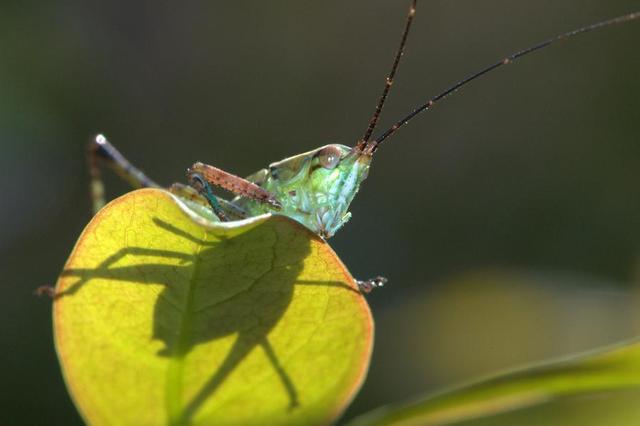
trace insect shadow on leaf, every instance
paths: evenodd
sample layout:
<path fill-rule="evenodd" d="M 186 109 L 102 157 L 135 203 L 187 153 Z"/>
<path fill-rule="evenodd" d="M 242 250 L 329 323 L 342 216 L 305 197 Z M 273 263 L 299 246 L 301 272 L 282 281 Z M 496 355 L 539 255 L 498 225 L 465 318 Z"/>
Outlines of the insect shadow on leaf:
<path fill-rule="evenodd" d="M 79 277 L 76 281 L 55 295 L 56 299 L 73 296 L 94 279 L 107 280 L 108 285 L 119 282 L 164 285 L 155 302 L 152 336 L 165 344 L 157 355 L 171 358 L 177 366 L 196 345 L 236 334 L 237 338 L 225 358 L 213 374 L 192 399 L 181 406 L 179 418 L 171 419 L 176 423 L 188 423 L 246 356 L 257 346 L 262 347 L 288 395 L 290 411 L 301 404 L 298 391 L 267 337 L 282 318 L 291 302 L 296 284 L 338 287 L 360 294 L 357 290 L 342 281 L 315 281 L 298 279 L 303 267 L 303 261 L 310 253 L 309 239 L 296 233 L 285 241 L 280 241 L 272 228 L 259 226 L 237 236 L 211 241 L 199 238 L 155 217 L 154 224 L 174 238 L 186 239 L 198 248 L 193 253 L 140 247 L 125 247 L 108 256 L 96 268 L 80 268 L 64 269 L 61 277 Z M 118 262 L 128 256 L 142 256 L 146 262 L 118 267 Z M 182 380 L 180 366 L 175 373 L 176 380 Z M 168 259 L 178 259 L 178 264 L 161 263 Z M 158 258 L 157 264 L 147 259 Z"/>

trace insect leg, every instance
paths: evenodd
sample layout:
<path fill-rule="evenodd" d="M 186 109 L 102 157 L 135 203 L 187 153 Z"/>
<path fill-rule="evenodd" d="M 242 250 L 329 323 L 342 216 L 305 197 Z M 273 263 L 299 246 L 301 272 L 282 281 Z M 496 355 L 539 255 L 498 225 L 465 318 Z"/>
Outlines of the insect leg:
<path fill-rule="evenodd" d="M 211 206 L 208 201 L 200 192 L 193 187 L 179 183 L 174 183 L 169 187 L 169 191 L 178 197 L 192 201 L 192 202 L 207 206 Z M 246 218 L 249 215 L 245 211 L 233 203 L 222 198 L 218 198 L 217 200 L 221 207 L 226 213 L 229 218 L 233 220 L 238 220 Z"/>
<path fill-rule="evenodd" d="M 387 278 L 381 276 L 377 276 L 377 277 L 370 279 L 362 281 L 363 280 L 356 280 L 358 287 L 362 293 L 366 293 L 366 294 L 370 293 L 373 289 L 382 287 L 388 282 Z"/>
<path fill-rule="evenodd" d="M 33 294 L 39 297 L 40 297 L 45 295 L 52 299 L 54 299 L 56 295 L 55 293 L 55 289 L 53 286 L 47 285 L 43 285 L 38 287 L 34 290 Z"/>
<path fill-rule="evenodd" d="M 91 179 L 90 191 L 93 205 L 94 212 L 96 212 L 105 205 L 104 192 L 104 185 L 102 179 L 100 166 L 103 162 L 117 174 L 136 188 L 149 187 L 160 187 L 160 186 L 131 164 L 103 135 L 99 134 L 89 143 L 88 150 L 88 166 Z"/>
<path fill-rule="evenodd" d="M 206 199 L 214 213 L 222 222 L 226 222 L 228 219 L 217 198 L 213 193 L 211 185 L 204 176 L 197 172 L 189 171 L 188 176 L 191 185 Z"/>
<path fill-rule="evenodd" d="M 252 182 L 212 166 L 198 162 L 188 169 L 187 176 L 191 182 L 194 176 L 199 176 L 211 185 L 220 187 L 237 195 L 251 199 L 263 203 L 276 210 L 281 209 L 282 205 L 270 192 Z M 200 190 L 197 186 L 196 189 Z"/>

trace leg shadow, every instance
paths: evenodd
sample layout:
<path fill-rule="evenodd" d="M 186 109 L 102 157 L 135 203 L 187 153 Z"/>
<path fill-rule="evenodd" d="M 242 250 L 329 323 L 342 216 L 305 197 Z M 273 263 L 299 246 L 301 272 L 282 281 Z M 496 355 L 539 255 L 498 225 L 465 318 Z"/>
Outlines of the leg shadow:
<path fill-rule="evenodd" d="M 108 279 L 114 282 L 145 284 L 160 284 L 164 286 L 155 304 L 152 335 L 163 342 L 165 346 L 158 355 L 169 357 L 184 357 L 197 345 L 232 335 L 237 335 L 236 341 L 218 368 L 191 400 L 185 403 L 179 423 L 189 423 L 207 400 L 212 396 L 247 355 L 257 347 L 262 347 L 289 398 L 289 410 L 299 406 L 299 396 L 294 383 L 285 370 L 268 339 L 268 335 L 281 319 L 291 302 L 295 285 L 339 286 L 349 291 L 356 291 L 343 282 L 298 281 L 305 257 L 311 252 L 306 235 L 292 235 L 285 241 L 279 240 L 270 227 L 259 226 L 236 237 L 212 241 L 202 240 L 159 219 L 154 219 L 155 224 L 174 238 L 186 239 L 195 243 L 199 250 L 193 253 L 138 247 L 124 248 L 106 258 L 95 268 L 80 268 L 63 270 L 62 276 L 79 278 L 55 297 L 73 297 L 93 279 Z M 161 262 L 137 264 L 132 266 L 114 266 L 126 256 L 142 256 L 163 259 L 174 259 L 179 261 L 167 264 Z"/>

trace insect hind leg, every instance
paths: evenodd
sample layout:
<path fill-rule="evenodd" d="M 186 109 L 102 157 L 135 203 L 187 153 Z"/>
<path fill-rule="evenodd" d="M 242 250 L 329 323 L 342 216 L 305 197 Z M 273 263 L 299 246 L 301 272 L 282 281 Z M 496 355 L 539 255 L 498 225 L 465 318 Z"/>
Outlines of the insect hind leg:
<path fill-rule="evenodd" d="M 100 165 L 103 163 L 109 167 L 117 174 L 135 188 L 152 187 L 161 187 L 148 177 L 140 170 L 135 167 L 108 141 L 104 135 L 99 134 L 89 143 L 87 155 L 89 172 L 91 178 L 90 191 L 94 213 L 104 206 L 105 202 L 105 194 Z"/>
<path fill-rule="evenodd" d="M 212 186 L 216 186 L 224 189 L 238 196 L 249 198 L 265 205 L 274 210 L 280 210 L 283 206 L 277 198 L 271 193 L 253 182 L 207 164 L 197 162 L 190 167 L 187 172 L 187 176 L 193 184 L 192 176 L 198 176 Z"/>
<path fill-rule="evenodd" d="M 237 176 L 223 170 L 207 164 L 197 162 L 190 167 L 187 171 L 187 176 L 190 185 L 200 193 L 208 202 L 216 216 L 222 221 L 229 221 L 220 202 L 213 192 L 213 186 L 220 187 L 237 195 L 249 198 L 266 205 L 275 210 L 280 210 L 282 207 L 281 203 L 268 191 L 254 183 L 246 179 Z"/>

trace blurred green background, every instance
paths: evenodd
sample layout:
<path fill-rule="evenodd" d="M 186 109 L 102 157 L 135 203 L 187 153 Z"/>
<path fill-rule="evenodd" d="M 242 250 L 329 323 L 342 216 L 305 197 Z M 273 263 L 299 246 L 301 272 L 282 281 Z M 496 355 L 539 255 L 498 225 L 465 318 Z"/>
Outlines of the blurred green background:
<path fill-rule="evenodd" d="M 632 23 L 583 36 L 507 67 L 464 89 L 399 132 L 378 153 L 369 177 L 352 207 L 353 219 L 330 243 L 357 277 L 385 274 L 390 280 L 388 287 L 369 296 L 378 328 L 369 378 L 345 418 L 378 406 L 511 367 L 579 351 L 639 334 L 640 162 L 640 23 Z M 397 44 L 409 1 L 358 0 L 344 1 L 125 2 L 76 0 L 41 2 L 4 0 L 0 6 L 0 148 L 1 190 L 0 265 L 2 271 L 0 425 L 81 424 L 65 389 L 53 348 L 49 301 L 32 296 L 35 287 L 54 283 L 74 243 L 90 216 L 84 148 L 91 135 L 103 131 L 120 150 L 159 182 L 183 181 L 186 168 L 198 159 L 244 176 L 278 159 L 331 142 L 353 144 L 365 129 Z M 404 61 L 384 115 L 382 129 L 415 106 L 479 67 L 549 36 L 639 8 L 637 0 L 508 1 L 422 0 Z M 127 190 L 117 179 L 108 178 L 110 197 Z"/>

